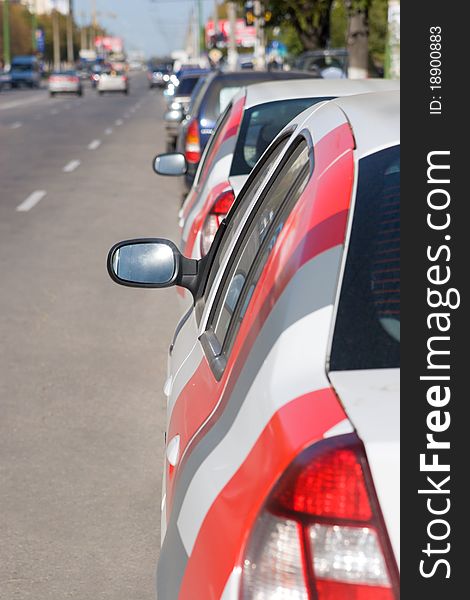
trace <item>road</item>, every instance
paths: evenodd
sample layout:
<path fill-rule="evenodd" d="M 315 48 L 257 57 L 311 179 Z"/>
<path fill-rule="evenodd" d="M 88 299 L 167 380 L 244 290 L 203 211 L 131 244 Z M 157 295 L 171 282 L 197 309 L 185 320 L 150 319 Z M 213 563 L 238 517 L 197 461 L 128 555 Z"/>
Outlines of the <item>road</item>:
<path fill-rule="evenodd" d="M 152 235 L 175 238 L 179 191 L 176 180 L 156 177 L 151 170 L 151 157 L 164 149 L 161 93 L 149 90 L 143 73 L 132 76 L 130 96 L 99 96 L 88 87 L 83 98 L 49 98 L 46 91 L 8 91 L 0 93 L 0 512 L 0 600 L 105 600 L 155 599 L 155 566 L 159 545 L 159 519 L 164 420 L 163 386 L 166 370 L 167 350 L 179 313 L 174 290 L 138 290 L 115 286 L 107 276 L 105 262 L 108 247 L 120 239 Z"/>

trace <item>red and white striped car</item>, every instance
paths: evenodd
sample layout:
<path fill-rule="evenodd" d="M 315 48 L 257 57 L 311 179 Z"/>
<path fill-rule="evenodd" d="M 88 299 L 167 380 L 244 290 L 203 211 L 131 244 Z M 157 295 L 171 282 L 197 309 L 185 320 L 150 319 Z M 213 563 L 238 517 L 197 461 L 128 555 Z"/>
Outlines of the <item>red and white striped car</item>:
<path fill-rule="evenodd" d="M 349 96 L 309 108 L 281 132 L 254 169 L 217 234 L 209 253 L 199 261 L 183 257 L 172 242 L 158 239 L 132 240 L 115 245 L 109 253 L 108 268 L 112 278 L 120 284 L 144 287 L 183 286 L 194 294 L 195 306 L 180 323 L 172 345 L 171 374 L 165 386 L 168 413 L 162 525 L 163 541 L 157 580 L 159 600 L 312 599 L 397 600 L 398 591 L 399 527 L 399 325 L 400 321 L 399 220 L 399 92 Z M 192 340 L 192 351 L 187 355 L 188 340 Z"/>

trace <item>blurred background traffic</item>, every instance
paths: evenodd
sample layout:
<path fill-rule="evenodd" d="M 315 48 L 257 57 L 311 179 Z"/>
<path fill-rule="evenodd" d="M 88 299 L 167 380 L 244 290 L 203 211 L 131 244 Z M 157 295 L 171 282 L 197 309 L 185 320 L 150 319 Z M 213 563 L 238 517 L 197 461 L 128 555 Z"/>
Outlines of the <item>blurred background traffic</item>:
<path fill-rule="evenodd" d="M 101 70 L 114 64 L 135 71 L 143 69 L 148 60 L 150 65 L 166 65 L 176 71 L 184 64 L 204 66 L 226 66 L 232 69 L 293 68 L 317 72 L 323 77 L 398 77 L 399 73 L 399 0 L 306 0 L 295 2 L 285 0 L 222 2 L 215 0 L 142 0 L 136 2 L 114 2 L 103 0 L 2 0 L 0 15 L 0 89 L 16 88 L 22 85 L 35 87 L 53 71 L 75 69 L 80 80 L 96 82 Z M 167 82 L 156 78 L 152 82 L 159 84 Z"/>

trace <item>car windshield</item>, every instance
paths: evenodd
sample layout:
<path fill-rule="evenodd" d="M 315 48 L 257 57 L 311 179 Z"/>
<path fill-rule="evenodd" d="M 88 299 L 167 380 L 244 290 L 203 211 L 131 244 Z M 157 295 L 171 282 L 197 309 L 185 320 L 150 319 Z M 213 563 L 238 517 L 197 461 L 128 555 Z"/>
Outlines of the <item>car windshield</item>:
<path fill-rule="evenodd" d="M 66 71 L 54 71 L 53 74 L 55 76 L 74 76 L 76 75 L 76 71 L 70 70 Z"/>
<path fill-rule="evenodd" d="M 358 184 L 352 229 L 334 334 L 330 364 L 330 370 L 382 369 L 399 367 L 400 317 L 400 162 L 399 147 L 395 146 L 370 155 L 359 161 Z"/>
<path fill-rule="evenodd" d="M 230 175 L 232 176 L 249 174 L 252 169 L 261 156 L 280 131 L 294 118 L 303 111 L 314 104 L 326 100 L 330 101 L 331 97 L 323 97 L 319 98 L 302 98 L 278 101 L 267 103 L 250 108 L 246 111 L 241 125 L 233 160 Z"/>
<path fill-rule="evenodd" d="M 23 72 L 31 71 L 33 68 L 33 64 L 31 63 L 27 64 L 23 63 L 13 63 L 12 66 L 12 70 Z"/>
<path fill-rule="evenodd" d="M 180 82 L 177 88 L 176 93 L 178 95 L 190 96 L 200 76 L 191 76 L 189 77 L 184 77 Z"/>

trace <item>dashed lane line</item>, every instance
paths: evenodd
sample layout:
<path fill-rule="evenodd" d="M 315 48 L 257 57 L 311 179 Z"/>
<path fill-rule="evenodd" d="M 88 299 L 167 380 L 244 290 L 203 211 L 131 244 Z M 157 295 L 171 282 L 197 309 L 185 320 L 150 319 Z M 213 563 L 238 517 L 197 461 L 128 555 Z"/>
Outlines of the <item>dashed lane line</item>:
<path fill-rule="evenodd" d="M 88 146 L 88 149 L 91 150 L 95 150 L 99 148 L 102 142 L 98 139 L 94 139 Z"/>
<path fill-rule="evenodd" d="M 121 126 L 123 124 L 123 120 L 122 119 L 118 119 L 115 121 L 115 125 L 117 126 Z"/>
<path fill-rule="evenodd" d="M 18 121 L 16 122 L 15 122 L 10 125 L 10 129 L 17 129 L 21 127 L 22 127 L 23 123 L 19 121 Z"/>
<path fill-rule="evenodd" d="M 72 172 L 80 166 L 81 162 L 80 160 L 71 160 L 65 167 L 64 165 L 63 172 L 66 173 L 70 173 Z"/>
<path fill-rule="evenodd" d="M 107 128 L 104 133 L 106 134 L 104 135 L 111 135 L 113 133 L 113 129 L 111 128 Z"/>
<path fill-rule="evenodd" d="M 33 208 L 36 204 L 46 196 L 46 191 L 42 190 L 36 190 L 29 196 L 20 204 L 15 208 L 19 212 L 27 212 Z"/>

